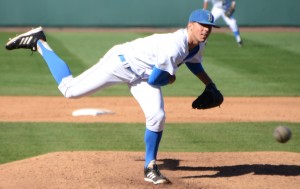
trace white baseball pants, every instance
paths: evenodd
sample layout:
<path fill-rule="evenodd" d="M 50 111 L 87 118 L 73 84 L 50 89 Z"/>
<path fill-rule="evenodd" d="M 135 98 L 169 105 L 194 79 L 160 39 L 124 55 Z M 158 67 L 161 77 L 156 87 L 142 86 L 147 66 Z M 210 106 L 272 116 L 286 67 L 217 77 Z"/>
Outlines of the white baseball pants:
<path fill-rule="evenodd" d="M 123 54 L 122 53 L 122 47 L 117 45 L 107 52 L 104 57 L 99 60 L 99 62 L 78 76 L 76 77 L 71 76 L 64 78 L 61 82 L 58 87 L 62 94 L 67 98 L 77 98 L 89 95 L 97 91 L 113 85 L 122 83 L 128 85 L 131 92 L 134 97 L 137 101 L 141 107 L 144 113 L 146 120 L 146 127 L 150 130 L 156 132 L 162 131 L 164 128 L 165 118 L 164 103 L 162 95 L 161 88 L 152 86 L 147 83 L 147 81 L 142 79 L 131 71 L 128 67 L 128 62 L 121 62 L 119 55 Z"/>

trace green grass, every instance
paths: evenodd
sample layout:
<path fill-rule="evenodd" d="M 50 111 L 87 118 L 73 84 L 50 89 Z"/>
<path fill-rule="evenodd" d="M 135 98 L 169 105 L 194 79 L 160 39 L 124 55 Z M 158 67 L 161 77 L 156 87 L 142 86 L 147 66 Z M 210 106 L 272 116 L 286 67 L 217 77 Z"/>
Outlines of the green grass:
<path fill-rule="evenodd" d="M 214 34 L 209 41 L 208 47 L 204 58 L 208 66 L 208 71 L 216 75 L 216 78 L 219 79 L 220 86 L 227 96 L 299 96 L 300 86 L 297 81 L 300 79 L 300 65 L 299 67 L 300 50 L 296 46 L 300 45 L 300 33 L 244 33 L 243 36 L 245 40 L 245 48 L 236 48 L 232 36 L 224 36 L 224 34 Z"/>
<path fill-rule="evenodd" d="M 144 124 L 126 124 L 104 123 L 87 124 L 85 123 L 8 123 L 0 122 L 0 163 L 3 163 L 35 156 L 51 152 L 64 151 L 105 151 L 109 150 L 116 151 L 144 151 L 144 144 L 143 140 L 144 132 Z M 299 134 L 300 136 L 299 124 L 285 123 L 293 132 L 293 138 L 288 143 L 282 144 L 276 142 L 272 136 L 273 131 L 278 123 L 198 123 L 196 124 L 167 124 L 161 144 L 160 151 L 182 152 L 228 152 L 251 151 L 281 151 L 300 152 L 299 145 L 300 141 Z"/>
<path fill-rule="evenodd" d="M 210 38 L 204 53 L 203 65 L 225 96 L 299 96 L 300 92 L 300 86 L 298 82 L 300 79 L 300 68 L 299 64 L 300 54 L 300 33 L 258 33 L 251 32 L 242 34 L 244 39 L 245 44 L 245 48 L 238 48 L 231 33 L 213 33 Z M 21 50 L 15 51 L 6 51 L 3 47 L 0 51 L 0 68 L 1 72 L 0 77 L 1 82 L 0 95 L 60 95 L 56 84 L 42 58 L 37 52 L 32 55 L 30 51 Z M 149 35 L 149 33 L 134 33 L 126 32 L 118 33 L 74 32 L 70 33 L 64 32 L 46 32 L 47 39 L 51 46 L 56 51 L 59 56 L 67 62 L 72 71 L 75 76 L 96 63 L 101 56 L 114 45 Z M 163 88 L 164 96 L 194 96 L 199 94 L 203 90 L 203 86 L 188 70 L 184 65 L 177 73 L 177 80 L 175 84 Z M 126 85 L 119 85 L 94 94 L 102 96 L 128 96 L 130 94 Z M 0 40 L 4 44 L 9 36 L 14 36 L 14 33 L 10 33 L 0 32 Z"/>

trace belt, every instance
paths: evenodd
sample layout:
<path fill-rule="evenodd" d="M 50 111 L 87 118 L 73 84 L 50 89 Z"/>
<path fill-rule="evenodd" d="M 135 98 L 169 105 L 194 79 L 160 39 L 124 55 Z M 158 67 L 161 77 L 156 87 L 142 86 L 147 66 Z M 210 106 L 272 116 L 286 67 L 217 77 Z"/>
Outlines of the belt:
<path fill-rule="evenodd" d="M 125 55 L 118 55 L 120 60 L 123 64 L 123 66 L 134 74 L 139 77 L 144 77 L 145 71 L 143 71 L 140 73 L 135 72 L 130 66 L 128 62 L 126 60 L 124 56 Z M 145 74 L 149 75 L 152 73 L 148 74 L 147 73 Z"/>
<path fill-rule="evenodd" d="M 133 73 L 136 74 L 131 68 L 129 64 L 128 65 L 128 61 L 127 63 L 126 60 L 124 56 L 125 55 L 118 55 L 120 59 L 120 60 L 123 64 L 124 67 Z"/>

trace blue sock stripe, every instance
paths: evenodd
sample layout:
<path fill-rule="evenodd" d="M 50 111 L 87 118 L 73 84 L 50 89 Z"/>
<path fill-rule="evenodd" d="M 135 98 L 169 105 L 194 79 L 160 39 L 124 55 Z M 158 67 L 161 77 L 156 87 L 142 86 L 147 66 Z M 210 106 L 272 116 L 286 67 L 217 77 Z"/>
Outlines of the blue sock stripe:
<path fill-rule="evenodd" d="M 147 129 L 146 129 L 145 133 L 145 137 L 144 138 L 146 147 L 145 162 L 145 168 L 149 164 L 151 160 L 156 160 L 156 158 L 159 146 L 162 136 L 163 131 L 159 132 L 154 132 Z"/>
<path fill-rule="evenodd" d="M 234 31 L 236 32 L 233 32 L 235 37 L 239 36 L 240 35 L 239 31 Z"/>
<path fill-rule="evenodd" d="M 62 59 L 57 56 L 55 52 L 44 47 L 43 43 L 39 41 L 38 40 L 38 45 L 40 48 L 42 52 L 42 55 L 48 66 L 53 76 L 57 83 L 58 84 L 60 84 L 63 78 L 64 78 L 71 75 L 71 72 L 68 66 Z"/>

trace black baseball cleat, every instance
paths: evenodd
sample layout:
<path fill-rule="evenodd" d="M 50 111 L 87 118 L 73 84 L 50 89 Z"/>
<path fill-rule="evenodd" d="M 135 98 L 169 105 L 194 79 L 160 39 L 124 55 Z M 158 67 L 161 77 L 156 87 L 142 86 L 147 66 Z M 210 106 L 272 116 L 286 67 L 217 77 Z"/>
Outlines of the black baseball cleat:
<path fill-rule="evenodd" d="M 152 160 L 147 168 L 144 168 L 144 180 L 148 182 L 152 182 L 154 184 L 169 184 L 171 183 L 170 180 L 169 180 L 161 174 L 155 161 L 153 160 Z"/>
<path fill-rule="evenodd" d="M 17 36 L 12 39 L 9 39 L 9 41 L 6 45 L 6 49 L 8 50 L 12 50 L 22 48 L 27 49 L 31 49 L 32 51 L 36 51 L 37 49 L 37 41 L 41 39 L 41 40 L 46 41 L 46 37 L 43 31 L 43 27 L 39 27 Z"/>

